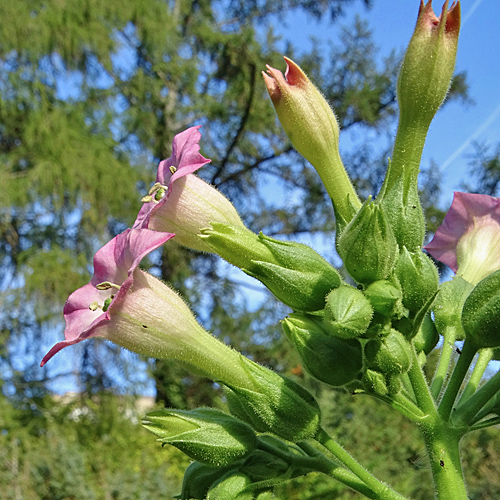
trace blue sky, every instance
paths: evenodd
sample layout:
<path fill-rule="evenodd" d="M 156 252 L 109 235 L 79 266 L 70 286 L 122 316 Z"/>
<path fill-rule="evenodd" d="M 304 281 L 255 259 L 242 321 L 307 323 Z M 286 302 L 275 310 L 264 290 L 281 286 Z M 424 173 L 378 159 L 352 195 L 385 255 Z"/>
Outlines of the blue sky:
<path fill-rule="evenodd" d="M 439 112 L 431 126 L 421 165 L 427 165 L 432 160 L 436 162 L 443 174 L 444 186 L 442 200 L 444 208 L 451 203 L 453 190 L 461 190 L 461 183 L 468 178 L 469 156 L 474 152 L 473 141 L 492 144 L 500 141 L 500 59 L 498 52 L 500 41 L 500 31 L 497 24 L 500 17 L 500 2 L 496 0 L 463 0 L 461 4 L 462 24 L 456 66 L 457 71 L 466 71 L 473 104 L 465 105 L 459 102 L 452 102 Z M 313 35 L 321 40 L 337 42 L 341 24 L 348 25 L 357 14 L 368 21 L 375 43 L 381 49 L 381 56 L 387 56 L 392 49 L 403 50 L 411 37 L 418 13 L 419 0 L 374 0 L 372 9 L 363 9 L 358 1 L 347 10 L 347 14 L 333 29 L 326 22 L 318 23 L 302 15 L 291 16 L 277 29 L 286 39 L 293 33 L 294 45 L 308 47 Z M 434 0 L 433 5 L 438 15 L 441 11 L 442 2 Z"/>

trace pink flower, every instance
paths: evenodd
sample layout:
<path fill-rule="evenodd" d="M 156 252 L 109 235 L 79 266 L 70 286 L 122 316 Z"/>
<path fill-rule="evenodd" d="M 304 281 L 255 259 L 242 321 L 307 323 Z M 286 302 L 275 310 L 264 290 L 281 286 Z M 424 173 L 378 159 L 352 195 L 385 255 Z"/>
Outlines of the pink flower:
<path fill-rule="evenodd" d="M 70 295 L 64 307 L 64 316 L 66 323 L 65 340 L 56 344 L 45 356 L 42 361 L 41 367 L 55 354 L 63 348 L 94 336 L 105 336 L 106 330 L 113 326 L 114 311 L 119 307 L 121 303 L 126 302 L 130 291 L 134 284 L 140 262 L 146 255 L 172 238 L 174 234 L 157 232 L 145 229 L 129 229 L 119 234 L 98 251 L 94 257 L 94 274 L 92 280 L 86 285 L 77 290 Z"/>
<path fill-rule="evenodd" d="M 166 201 L 171 193 L 173 184 L 176 180 L 194 172 L 211 161 L 203 157 L 199 152 L 200 147 L 199 142 L 201 135 L 199 131 L 200 126 L 196 126 L 188 129 L 176 135 L 173 140 L 172 151 L 172 156 L 165 160 L 161 161 L 158 167 L 156 181 L 155 185 L 151 188 L 149 196 L 145 197 L 144 201 L 146 201 L 142 207 L 137 217 L 133 227 L 136 228 L 148 228 L 150 219 L 153 214 L 159 210 Z"/>
<path fill-rule="evenodd" d="M 456 273 L 474 285 L 496 270 L 500 269 L 500 199 L 486 195 L 455 192 L 452 204 L 442 224 L 436 232 L 432 240 L 425 248 L 433 257 L 447 265 Z"/>
<path fill-rule="evenodd" d="M 138 215 L 133 228 L 148 228 L 156 231 L 176 233 L 176 242 L 189 248 L 201 251 L 211 252 L 210 248 L 199 237 L 201 229 L 208 228 L 212 222 L 222 223 L 240 227 L 244 226 L 236 210 L 229 200 L 217 190 L 192 173 L 203 165 L 210 161 L 199 154 L 199 141 L 201 136 L 196 126 L 177 135 L 173 142 L 173 153 L 172 157 L 161 162 L 158 168 L 157 181 L 151 189 L 149 195 L 142 200 L 145 202 Z"/>

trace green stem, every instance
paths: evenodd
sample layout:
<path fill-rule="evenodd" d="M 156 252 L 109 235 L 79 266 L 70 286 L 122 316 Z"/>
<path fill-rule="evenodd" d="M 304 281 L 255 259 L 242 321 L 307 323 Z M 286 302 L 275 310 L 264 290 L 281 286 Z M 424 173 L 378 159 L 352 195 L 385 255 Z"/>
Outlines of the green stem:
<path fill-rule="evenodd" d="M 437 412 L 434 400 L 431 393 L 423 372 L 418 362 L 417 354 L 415 348 L 412 348 L 412 364 L 408 374 L 410 380 L 413 388 L 417 403 L 422 412 L 428 416 L 435 416 Z"/>
<path fill-rule="evenodd" d="M 482 349 L 479 351 L 479 355 L 471 376 L 467 385 L 464 390 L 462 395 L 459 401 L 459 405 L 466 401 L 476 390 L 480 383 L 483 375 L 493 355 L 493 349 Z"/>
<path fill-rule="evenodd" d="M 456 338 L 456 329 L 453 327 L 445 327 L 444 340 L 440 358 L 438 364 L 436 371 L 431 384 L 431 391 L 433 398 L 437 401 L 442 388 L 446 379 L 450 364 Z"/>
<path fill-rule="evenodd" d="M 375 494 L 374 498 L 378 500 L 403 500 L 406 498 L 398 493 L 375 477 L 362 466 L 334 440 L 327 434 L 325 430 L 320 427 L 319 431 L 315 439 L 330 452 L 344 465 L 349 469 L 371 489 Z"/>
<path fill-rule="evenodd" d="M 471 431 L 493 426 L 498 425 L 500 424 L 500 417 L 493 417 L 489 419 L 484 421 L 479 422 L 476 424 L 472 425 L 469 429 Z"/>
<path fill-rule="evenodd" d="M 429 425 L 422 426 L 424 438 L 433 476 L 437 500 L 468 500 L 468 498 L 462 471 L 459 449 L 460 433 L 450 427 L 438 417 Z"/>
<path fill-rule="evenodd" d="M 428 126 L 416 126 L 414 122 L 406 119 L 400 115 L 400 121 L 398 128 L 391 159 L 391 167 L 390 178 L 387 179 L 387 185 L 385 189 L 388 191 L 397 181 L 401 175 L 405 175 L 405 185 L 408 186 L 411 177 L 412 182 L 417 178 L 420 166 L 421 157 L 427 134 Z"/>
<path fill-rule="evenodd" d="M 368 393 L 372 396 L 385 402 L 405 416 L 410 420 L 418 424 L 425 416 L 424 412 L 412 401 L 406 396 L 402 392 L 396 393 L 398 394 L 384 396 L 372 393 Z"/>
<path fill-rule="evenodd" d="M 464 379 L 468 372 L 471 363 L 478 349 L 474 343 L 469 339 L 466 339 L 463 346 L 462 351 L 453 372 L 440 404 L 438 410 L 441 417 L 444 421 L 448 421 L 454 405 L 456 398 Z"/>
<path fill-rule="evenodd" d="M 368 498 L 376 500 L 377 496 L 370 488 L 353 473 L 324 456 L 321 452 L 308 443 L 302 442 L 297 445 L 304 450 L 309 455 L 319 462 L 319 465 L 316 470 L 329 476 L 348 486 L 352 489 L 361 493 Z"/>
<path fill-rule="evenodd" d="M 500 391 L 500 370 L 491 378 L 477 391 L 466 401 L 457 408 L 453 416 L 454 422 L 459 422 L 468 425 L 476 415 L 489 401 L 492 398 Z"/>

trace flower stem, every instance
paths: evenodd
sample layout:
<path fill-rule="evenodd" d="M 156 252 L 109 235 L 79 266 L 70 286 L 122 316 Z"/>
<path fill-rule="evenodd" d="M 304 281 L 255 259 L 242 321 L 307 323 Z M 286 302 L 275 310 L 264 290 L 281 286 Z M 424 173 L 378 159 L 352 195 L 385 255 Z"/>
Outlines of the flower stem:
<path fill-rule="evenodd" d="M 411 382 L 418 406 L 424 414 L 434 417 L 437 413 L 436 406 L 423 372 L 418 362 L 416 351 L 413 347 L 412 352 L 413 358 L 411 367 L 408 373 L 409 378 Z"/>
<path fill-rule="evenodd" d="M 493 355 L 493 349 L 482 349 L 479 351 L 479 355 L 471 376 L 467 384 L 459 401 L 459 405 L 466 401 L 476 390 L 480 383 L 483 375 Z"/>
<path fill-rule="evenodd" d="M 448 421 L 451 413 L 458 393 L 463 381 L 466 376 L 472 361 L 477 351 L 477 347 L 475 345 L 470 339 L 466 339 L 463 346 L 462 351 L 451 377 L 438 409 L 440 415 L 444 421 Z"/>
<path fill-rule="evenodd" d="M 431 384 L 431 391 L 433 398 L 437 401 L 440 393 L 445 381 L 449 368 L 456 338 L 456 331 L 454 327 L 446 327 L 444 334 L 444 339 L 443 346 L 441 350 L 441 354 L 436 371 Z"/>
<path fill-rule="evenodd" d="M 488 402 L 492 398 L 500 391 L 500 370 L 492 377 L 477 391 L 466 401 L 458 406 L 453 416 L 454 422 L 459 422 L 468 425 L 476 415 Z"/>
<path fill-rule="evenodd" d="M 329 476 L 348 486 L 352 489 L 361 493 L 368 498 L 376 500 L 378 497 L 369 487 L 354 474 L 350 471 L 324 456 L 321 452 L 308 443 L 305 442 L 297 443 L 308 455 L 316 460 L 319 464 L 316 470 Z"/>
<path fill-rule="evenodd" d="M 375 477 L 356 461 L 350 454 L 346 452 L 342 446 L 335 441 L 327 434 L 325 430 L 320 427 L 319 431 L 315 439 L 330 452 L 344 465 L 349 469 L 371 489 L 376 494 L 372 498 L 379 500 L 403 500 L 406 498 L 398 493 Z"/>

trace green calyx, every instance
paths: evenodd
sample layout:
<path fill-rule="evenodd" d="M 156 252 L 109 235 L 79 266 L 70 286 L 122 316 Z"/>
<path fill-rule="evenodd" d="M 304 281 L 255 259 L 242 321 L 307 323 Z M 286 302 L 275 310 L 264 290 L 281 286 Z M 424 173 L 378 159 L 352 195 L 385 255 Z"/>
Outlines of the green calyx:
<path fill-rule="evenodd" d="M 390 274 L 396 262 L 399 247 L 382 205 L 371 200 L 371 196 L 363 205 L 354 218 L 340 234 L 337 240 L 337 248 L 346 268 L 351 276 L 359 283 L 369 283 L 387 278 Z"/>
<path fill-rule="evenodd" d="M 211 249 L 226 260 L 260 281 L 280 300 L 295 310 L 312 311 L 318 310 L 323 308 L 326 295 L 334 288 L 338 287 L 342 281 L 337 270 L 311 248 L 301 243 L 282 241 L 267 237 L 261 233 L 257 235 L 248 230 L 219 223 L 213 223 L 211 229 L 202 230 L 202 239 Z"/>
<path fill-rule="evenodd" d="M 244 457 L 255 449 L 257 439 L 254 431 L 249 425 L 232 416 L 211 408 L 200 408 L 192 411 L 172 410 L 158 410 L 147 414 L 143 422 L 144 427 L 157 436 L 160 442 L 173 445 L 195 460 L 214 466 L 224 466 Z"/>
<path fill-rule="evenodd" d="M 381 339 L 370 340 L 365 346 L 365 355 L 369 368 L 388 375 L 397 375 L 405 373 L 410 369 L 412 361 L 411 350 L 411 346 L 404 336 L 396 330 L 392 329 L 390 333 Z"/>
<path fill-rule="evenodd" d="M 381 281 L 376 281 L 367 286 L 364 293 L 370 302 L 375 312 L 386 317 L 398 317 L 403 314 L 402 297 L 402 293 L 400 288 L 390 281 L 386 280 L 379 280 Z"/>
<path fill-rule="evenodd" d="M 356 378 L 362 369 L 362 351 L 360 343 L 356 339 L 346 340 L 328 335 L 320 321 L 302 314 L 294 313 L 282 321 L 283 330 L 290 341 L 298 351 L 302 364 L 308 373 L 323 382 L 335 387 L 343 386 Z"/>
<path fill-rule="evenodd" d="M 260 432 L 271 432 L 289 441 L 295 442 L 312 437 L 317 433 L 320 423 L 320 408 L 314 397 L 300 385 L 291 380 L 253 362 L 242 356 L 240 360 L 243 368 L 246 372 L 250 383 L 245 387 L 224 383 L 228 387 L 227 396 L 230 413 L 248 423 L 256 430 Z"/>
<path fill-rule="evenodd" d="M 462 312 L 462 324 L 467 339 L 471 339 L 477 348 L 494 347 L 500 347 L 500 270 L 489 275 L 477 284 L 465 301 Z"/>

